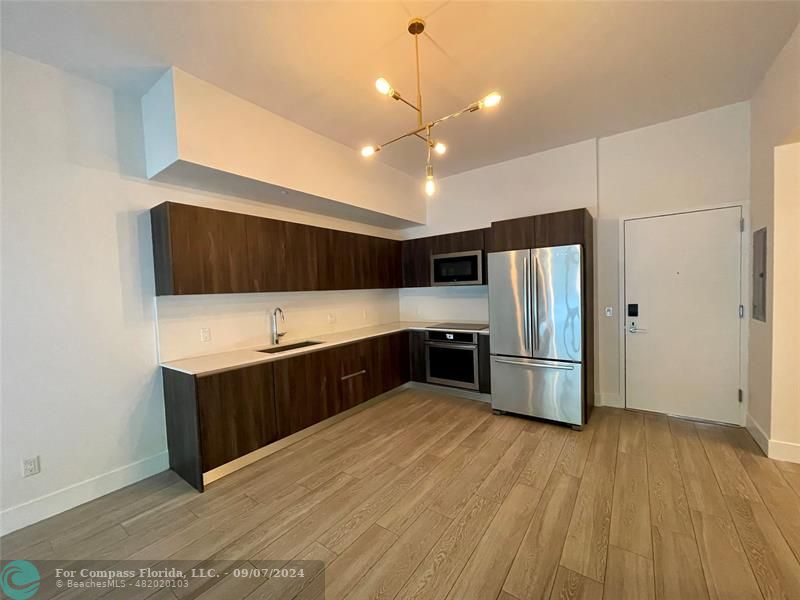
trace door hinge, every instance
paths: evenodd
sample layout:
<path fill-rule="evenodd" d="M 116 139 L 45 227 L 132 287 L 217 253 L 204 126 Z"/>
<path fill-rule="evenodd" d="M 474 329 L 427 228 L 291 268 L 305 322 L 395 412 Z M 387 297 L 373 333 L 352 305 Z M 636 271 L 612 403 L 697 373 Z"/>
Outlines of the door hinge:
<path fill-rule="evenodd" d="M 744 306 L 740 304 L 739 307 L 738 314 L 739 312 L 739 317 L 740 319 L 744 318 Z"/>
<path fill-rule="evenodd" d="M 743 401 L 743 391 L 742 389 L 738 389 L 738 399 L 739 403 L 742 403 Z"/>
<path fill-rule="evenodd" d="M 740 232 L 744 232 L 745 230 L 745 222 L 744 218 L 740 218 Z"/>

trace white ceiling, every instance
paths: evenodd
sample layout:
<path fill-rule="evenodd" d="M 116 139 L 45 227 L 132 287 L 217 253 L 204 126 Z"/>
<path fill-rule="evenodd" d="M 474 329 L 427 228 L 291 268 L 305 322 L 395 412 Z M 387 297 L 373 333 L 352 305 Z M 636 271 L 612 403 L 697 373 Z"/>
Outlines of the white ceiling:
<path fill-rule="evenodd" d="M 503 94 L 503 104 L 493 111 L 482 111 L 440 126 L 438 136 L 448 143 L 450 152 L 436 163 L 437 174 L 450 174 L 586 139 L 620 132 L 749 98 L 760 79 L 800 19 L 800 2 L 447 2 L 443 3 L 395 2 L 2 2 L 2 43 L 5 48 L 88 77 L 118 89 L 143 93 L 167 66 L 174 65 L 354 149 L 391 138 L 415 124 L 412 110 L 374 92 L 374 79 L 383 74 L 406 96 L 414 98 L 413 38 L 405 30 L 410 15 L 426 16 L 428 37 L 421 40 L 423 94 L 427 119 L 451 112 L 495 89 Z M 380 153 L 376 158 L 418 177 L 424 170 L 424 145 L 410 138 Z"/>

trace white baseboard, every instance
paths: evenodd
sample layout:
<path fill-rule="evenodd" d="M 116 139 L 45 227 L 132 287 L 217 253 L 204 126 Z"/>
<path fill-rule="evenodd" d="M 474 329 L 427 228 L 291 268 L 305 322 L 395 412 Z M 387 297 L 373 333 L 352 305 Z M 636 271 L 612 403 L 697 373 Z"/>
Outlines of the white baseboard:
<path fill-rule="evenodd" d="M 624 408 L 622 400 L 619 394 L 601 393 L 595 393 L 595 406 L 608 406 L 613 407 Z"/>
<path fill-rule="evenodd" d="M 769 440 L 769 451 L 767 454 L 771 459 L 786 461 L 800 464 L 800 444 L 791 442 L 787 442 L 775 440 Z"/>
<path fill-rule="evenodd" d="M 746 419 L 746 427 L 756 442 L 768 457 L 772 459 L 786 461 L 796 463 L 800 463 L 800 444 L 792 442 L 788 442 L 772 439 L 770 438 L 758 422 L 754 420 L 749 413 Z"/>
<path fill-rule="evenodd" d="M 4 535 L 65 511 L 163 471 L 169 468 L 168 452 L 164 451 L 155 455 L 91 478 L 26 502 L 8 508 L 0 512 L 0 535 Z"/>
<path fill-rule="evenodd" d="M 748 413 L 746 416 L 746 422 L 745 426 L 758 445 L 766 455 L 769 455 L 769 437 L 757 421 Z"/>

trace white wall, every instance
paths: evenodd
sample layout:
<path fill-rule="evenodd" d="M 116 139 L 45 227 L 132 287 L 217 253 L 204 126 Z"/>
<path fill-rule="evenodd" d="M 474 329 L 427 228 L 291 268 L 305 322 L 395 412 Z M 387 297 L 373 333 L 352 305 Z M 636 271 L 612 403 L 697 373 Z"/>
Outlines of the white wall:
<path fill-rule="evenodd" d="M 488 323 L 488 293 L 487 286 L 455 286 L 451 287 L 409 288 L 399 290 L 399 311 L 401 320 L 412 321 L 420 320 L 424 321 L 475 322 Z"/>
<path fill-rule="evenodd" d="M 775 148 L 774 161 L 774 242 L 772 319 L 778 326 L 773 329 L 772 374 L 772 424 L 768 449 L 771 457 L 800 462 L 800 364 L 800 142 Z"/>
<path fill-rule="evenodd" d="M 493 221 L 576 208 L 588 207 L 591 212 L 595 211 L 597 195 L 596 160 L 596 144 L 593 139 L 450 176 L 439 180 L 437 194 L 428 201 L 427 226 L 406 228 L 407 237 L 412 238 L 487 227 Z"/>
<path fill-rule="evenodd" d="M 285 339 L 311 338 L 316 335 L 349 330 L 397 321 L 399 316 L 398 291 L 393 290 L 354 290 L 340 291 L 212 295 L 204 296 L 163 296 L 157 298 L 158 336 L 161 362 L 259 345 L 270 346 L 270 314 L 277 305 L 284 310 L 286 321 L 279 323 L 280 330 L 287 334 Z M 201 342 L 200 328 L 209 328 L 211 336 L 210 342 Z"/>
<path fill-rule="evenodd" d="M 621 392 L 619 351 L 621 343 L 619 253 L 619 230 L 621 220 L 630 217 L 676 212 L 726 204 L 747 204 L 749 199 L 749 104 L 743 102 L 605 138 L 599 139 L 599 214 L 596 237 L 598 333 L 600 344 L 597 384 L 605 404 L 619 405 Z M 602 314 L 605 306 L 613 307 L 614 316 L 609 318 Z"/>
<path fill-rule="evenodd" d="M 767 322 L 751 320 L 749 346 L 750 363 L 749 368 L 750 388 L 749 425 L 765 446 L 765 439 L 773 437 L 772 429 L 779 420 L 773 413 L 772 402 L 773 370 L 773 323 L 777 322 L 773 316 L 774 293 L 780 292 L 773 287 L 775 275 L 774 261 L 788 258 L 777 254 L 774 244 L 777 226 L 792 227 L 790 223 L 777 218 L 774 194 L 774 147 L 800 139 L 800 25 L 788 41 L 760 83 L 752 99 L 751 142 L 751 166 L 752 230 L 767 227 Z M 793 236 L 800 236 L 800 230 L 795 229 Z"/>
<path fill-rule="evenodd" d="M 153 267 L 148 209 L 164 201 L 185 202 L 393 238 L 398 232 L 246 201 L 173 187 L 145 180 L 139 98 L 115 95 L 110 89 L 8 52 L 2 52 L 2 326 L 2 458 L 0 462 L 0 505 L 3 531 L 12 530 L 98 496 L 167 467 L 162 391 L 156 351 Z M 21 459 L 40 454 L 42 473 L 24 480 L 21 476 Z M 205 309 L 213 313 L 216 299 Z"/>

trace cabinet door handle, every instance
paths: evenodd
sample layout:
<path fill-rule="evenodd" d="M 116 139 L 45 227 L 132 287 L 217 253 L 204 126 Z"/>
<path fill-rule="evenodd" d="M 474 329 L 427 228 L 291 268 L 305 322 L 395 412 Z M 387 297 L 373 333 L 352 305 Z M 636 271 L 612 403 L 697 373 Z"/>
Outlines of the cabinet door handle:
<path fill-rule="evenodd" d="M 366 374 L 368 372 L 364 369 L 361 370 L 341 377 L 340 380 L 343 381 L 348 380 L 355 377 Z"/>

